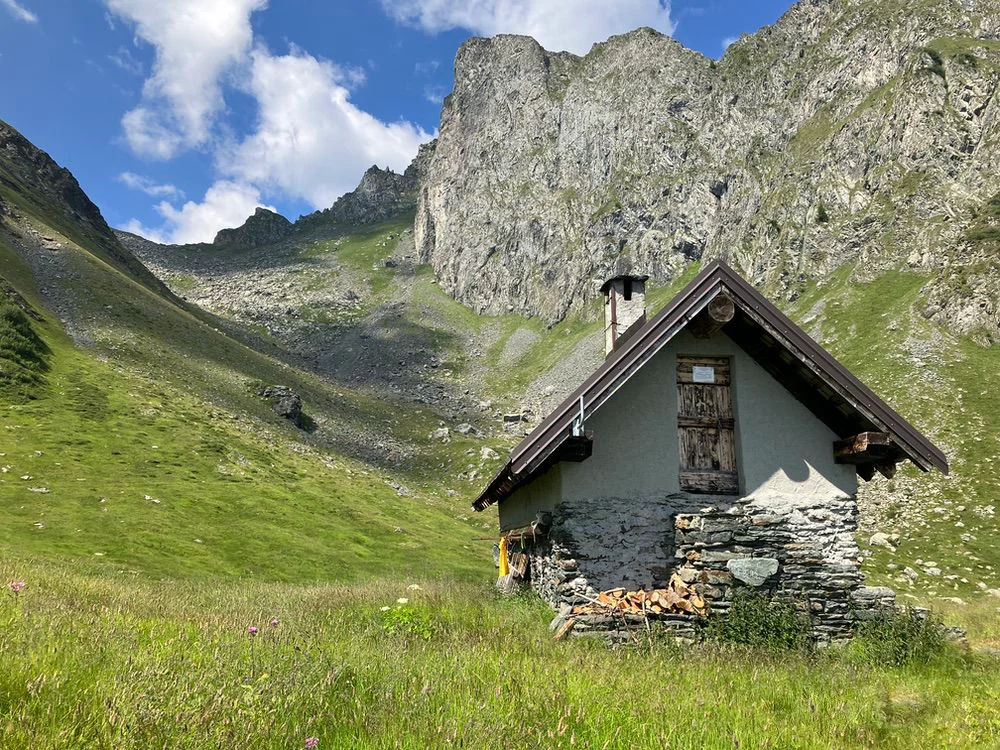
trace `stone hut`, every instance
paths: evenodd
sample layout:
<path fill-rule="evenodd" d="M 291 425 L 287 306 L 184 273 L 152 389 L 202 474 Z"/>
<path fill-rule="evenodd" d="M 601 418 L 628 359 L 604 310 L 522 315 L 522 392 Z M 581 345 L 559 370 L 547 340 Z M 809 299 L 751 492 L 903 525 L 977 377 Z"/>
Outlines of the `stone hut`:
<path fill-rule="evenodd" d="M 657 617 L 685 632 L 704 612 L 725 613 L 735 588 L 745 586 L 793 601 L 808 613 L 817 641 L 849 638 L 856 620 L 877 605 L 893 602 L 892 590 L 865 588 L 856 543 L 858 477 L 867 482 L 877 473 L 891 477 L 900 461 L 909 460 L 923 470 L 949 471 L 945 455 L 723 262 L 715 260 L 653 318 L 645 322 L 643 277 L 618 277 L 605 284 L 607 357 L 605 363 L 523 440 L 472 505 L 477 512 L 497 504 L 505 568 L 558 610 L 607 600 L 601 593 L 620 588 L 635 593 L 681 588 L 698 596 L 700 612 L 661 605 Z"/>

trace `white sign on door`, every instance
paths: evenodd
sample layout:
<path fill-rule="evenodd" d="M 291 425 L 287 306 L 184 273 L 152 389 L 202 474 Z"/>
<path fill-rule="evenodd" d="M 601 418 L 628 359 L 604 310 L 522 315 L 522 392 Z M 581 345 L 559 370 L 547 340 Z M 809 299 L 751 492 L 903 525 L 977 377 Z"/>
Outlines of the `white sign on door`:
<path fill-rule="evenodd" d="M 692 366 L 692 379 L 694 383 L 713 384 L 715 383 L 715 368 L 708 366 Z"/>

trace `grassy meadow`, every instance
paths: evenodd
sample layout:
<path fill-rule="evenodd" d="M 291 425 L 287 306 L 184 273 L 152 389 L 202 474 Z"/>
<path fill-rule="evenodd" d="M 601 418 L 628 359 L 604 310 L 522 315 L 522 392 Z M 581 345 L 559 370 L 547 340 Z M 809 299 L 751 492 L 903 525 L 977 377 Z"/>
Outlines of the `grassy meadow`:
<path fill-rule="evenodd" d="M 314 736 L 321 748 L 542 747 L 565 748 L 865 748 L 996 747 L 1000 742 L 1000 676 L 996 658 L 950 650 L 928 665 L 875 669 L 842 650 L 815 654 L 773 654 L 713 646 L 680 649 L 665 642 L 644 642 L 637 648 L 616 652 L 584 639 L 553 643 L 545 607 L 529 597 L 498 600 L 487 585 L 401 578 L 359 584 L 310 586 L 239 581 L 159 582 L 128 576 L 89 575 L 35 559 L 0 565 L 0 578 L 27 581 L 24 590 L 0 597 L 0 734 L 4 747 L 93 748 L 298 748 Z"/>

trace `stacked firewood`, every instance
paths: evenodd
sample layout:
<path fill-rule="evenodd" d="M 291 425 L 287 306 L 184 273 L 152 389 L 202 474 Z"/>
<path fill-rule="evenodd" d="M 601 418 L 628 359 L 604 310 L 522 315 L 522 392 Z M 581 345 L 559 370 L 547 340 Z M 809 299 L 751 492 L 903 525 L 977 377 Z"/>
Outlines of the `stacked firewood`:
<path fill-rule="evenodd" d="M 595 614 L 604 614 L 616 611 L 624 614 L 645 615 L 653 614 L 686 613 L 701 615 L 706 614 L 706 606 L 703 597 L 691 587 L 684 583 L 678 575 L 674 573 L 665 589 L 627 591 L 621 587 L 601 592 L 596 600 L 587 604 L 575 606 L 571 613 L 576 615 Z"/>

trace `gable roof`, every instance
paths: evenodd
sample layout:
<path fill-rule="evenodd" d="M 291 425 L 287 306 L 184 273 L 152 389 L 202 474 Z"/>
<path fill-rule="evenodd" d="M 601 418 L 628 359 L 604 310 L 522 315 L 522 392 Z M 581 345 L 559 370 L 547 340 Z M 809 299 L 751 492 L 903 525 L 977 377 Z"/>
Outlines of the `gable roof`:
<path fill-rule="evenodd" d="M 712 261 L 656 315 L 607 358 L 599 368 L 512 450 L 510 458 L 471 505 L 476 512 L 502 500 L 562 459 L 560 454 L 572 437 L 572 425 L 582 406 L 586 420 L 719 294 L 725 292 L 733 301 L 737 312 L 722 330 L 842 439 L 868 430 L 889 433 L 896 461 L 906 457 L 924 471 L 934 468 L 948 474 L 947 459 L 942 452 L 751 286 L 722 260 Z"/>

